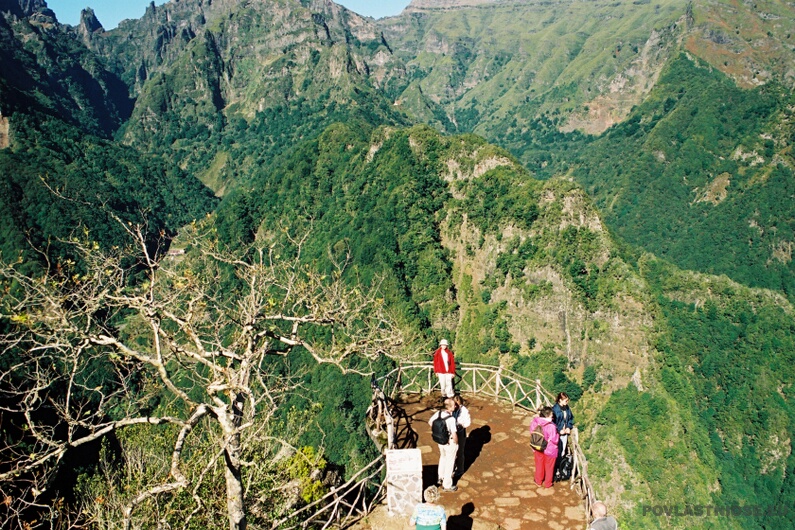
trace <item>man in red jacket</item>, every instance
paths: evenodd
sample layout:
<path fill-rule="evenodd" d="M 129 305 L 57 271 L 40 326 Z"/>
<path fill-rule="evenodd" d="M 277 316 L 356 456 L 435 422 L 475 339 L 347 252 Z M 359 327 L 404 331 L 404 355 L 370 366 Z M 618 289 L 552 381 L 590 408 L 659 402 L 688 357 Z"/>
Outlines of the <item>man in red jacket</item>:
<path fill-rule="evenodd" d="M 448 343 L 446 339 L 442 339 L 439 344 L 439 348 L 434 353 L 433 364 L 434 362 L 434 372 L 438 375 L 442 396 L 452 398 L 454 394 L 452 381 L 455 374 L 455 365 L 454 354 L 448 347 Z"/>

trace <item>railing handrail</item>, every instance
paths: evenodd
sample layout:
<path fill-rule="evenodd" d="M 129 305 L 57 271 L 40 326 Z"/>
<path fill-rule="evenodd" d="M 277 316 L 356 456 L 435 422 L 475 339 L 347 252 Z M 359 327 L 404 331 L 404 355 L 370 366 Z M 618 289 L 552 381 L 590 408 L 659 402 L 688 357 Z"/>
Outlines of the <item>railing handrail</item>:
<path fill-rule="evenodd" d="M 280 525 L 318 506 L 324 505 L 322 509 L 314 512 L 312 517 L 304 521 L 300 524 L 289 527 L 284 527 L 283 530 L 287 530 L 301 526 L 305 527 L 312 519 L 325 510 L 338 503 L 340 498 L 353 491 L 371 478 L 375 473 L 379 473 L 386 464 L 383 455 L 380 455 L 373 460 L 351 477 L 346 483 L 341 486 L 334 488 L 322 497 L 305 506 L 304 506 L 272 524 L 272 528 L 279 528 Z M 376 469 L 363 478 L 358 480 L 357 479 L 368 470 L 374 467 L 377 464 L 379 464 Z"/>
<path fill-rule="evenodd" d="M 513 379 L 535 384 L 537 382 L 510 370 L 498 366 L 475 363 L 457 363 L 455 368 L 463 370 L 481 369 L 496 372 L 500 372 Z M 384 375 L 376 378 L 376 381 L 384 380 L 394 373 L 407 368 L 414 368 L 433 369 L 432 363 L 412 362 L 408 362 L 400 364 Z M 552 393 L 545 391 L 551 397 Z"/>
<path fill-rule="evenodd" d="M 512 405 L 531 411 L 538 411 L 543 405 L 550 406 L 554 403 L 554 396 L 546 390 L 538 379 L 533 381 L 508 369 L 491 365 L 471 363 L 457 365 L 456 388 L 462 392 L 483 393 L 502 399 L 510 401 Z M 395 399 L 398 393 L 429 393 L 438 388 L 431 363 L 403 363 L 383 376 L 373 380 L 372 384 L 390 398 Z M 404 379 L 410 377 L 409 382 Z"/>

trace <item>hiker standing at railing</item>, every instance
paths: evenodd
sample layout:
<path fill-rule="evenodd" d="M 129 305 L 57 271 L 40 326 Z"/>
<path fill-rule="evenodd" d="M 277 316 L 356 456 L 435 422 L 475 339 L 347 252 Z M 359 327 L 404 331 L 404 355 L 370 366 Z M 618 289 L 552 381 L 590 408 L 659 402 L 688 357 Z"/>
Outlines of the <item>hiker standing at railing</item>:
<path fill-rule="evenodd" d="M 539 416 L 534 417 L 530 424 L 531 440 L 531 445 L 533 448 L 535 468 L 534 481 L 537 486 L 542 486 L 546 488 L 552 487 L 554 472 L 554 466 L 557 459 L 559 436 L 553 420 L 553 412 L 551 407 L 543 407 L 540 411 Z M 540 443 L 536 443 L 533 431 L 535 431 L 538 425 L 540 434 L 543 438 Z"/>
<path fill-rule="evenodd" d="M 460 394 L 456 393 L 454 397 L 456 408 L 453 415 L 456 420 L 458 440 L 458 446 L 454 476 L 456 480 L 463 475 L 465 468 L 465 451 L 467 436 L 467 429 L 471 424 L 471 416 L 468 409 L 464 404 Z"/>
<path fill-rule="evenodd" d="M 555 481 L 559 481 L 568 480 L 571 475 L 573 462 L 573 458 L 571 454 L 567 454 L 567 447 L 569 435 L 571 434 L 574 422 L 573 418 L 573 414 L 569 406 L 569 397 L 565 392 L 561 392 L 557 395 L 556 402 L 552 408 L 553 412 L 553 420 L 556 426 L 559 436 L 558 453 L 555 468 Z"/>
<path fill-rule="evenodd" d="M 557 396 L 556 403 L 552 408 L 555 422 L 560 438 L 559 456 L 565 454 L 569 433 L 570 434 L 573 427 L 573 414 L 569 406 L 569 396 L 564 392 L 560 392 Z"/>
<path fill-rule="evenodd" d="M 450 398 L 454 397 L 453 383 L 452 383 L 455 372 L 455 361 L 453 352 L 449 349 L 447 339 L 442 339 L 439 344 L 439 348 L 434 352 L 433 361 L 434 371 L 438 377 L 441 389 L 441 393 L 443 397 Z"/>

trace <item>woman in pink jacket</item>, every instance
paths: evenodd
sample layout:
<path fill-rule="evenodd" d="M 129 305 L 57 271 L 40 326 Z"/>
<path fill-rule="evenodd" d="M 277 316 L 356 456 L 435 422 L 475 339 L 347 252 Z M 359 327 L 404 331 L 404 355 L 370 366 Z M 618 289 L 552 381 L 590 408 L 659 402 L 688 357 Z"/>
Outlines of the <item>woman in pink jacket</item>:
<path fill-rule="evenodd" d="M 555 463 L 558 453 L 558 449 L 559 435 L 555 424 L 553 420 L 553 411 L 551 407 L 543 407 L 540 412 L 539 416 L 534 417 L 530 425 L 531 432 L 539 425 L 541 425 L 544 437 L 547 441 L 547 445 L 544 451 L 534 450 L 535 470 L 535 474 L 534 478 L 536 485 L 548 488 L 552 487 Z"/>

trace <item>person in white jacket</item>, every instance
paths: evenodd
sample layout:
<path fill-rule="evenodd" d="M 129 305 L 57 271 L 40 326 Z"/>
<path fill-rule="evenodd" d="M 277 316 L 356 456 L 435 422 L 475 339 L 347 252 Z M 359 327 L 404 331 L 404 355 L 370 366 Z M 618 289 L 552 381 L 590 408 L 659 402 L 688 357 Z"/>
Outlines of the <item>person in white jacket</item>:
<path fill-rule="evenodd" d="M 456 421 L 458 440 L 458 446 L 454 476 L 457 479 L 463 475 L 465 468 L 465 450 L 467 435 L 467 430 L 471 424 L 471 416 L 469 411 L 465 405 L 460 394 L 456 393 L 454 397 L 456 408 L 453 414 Z"/>

